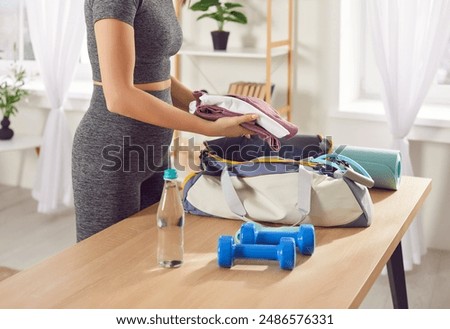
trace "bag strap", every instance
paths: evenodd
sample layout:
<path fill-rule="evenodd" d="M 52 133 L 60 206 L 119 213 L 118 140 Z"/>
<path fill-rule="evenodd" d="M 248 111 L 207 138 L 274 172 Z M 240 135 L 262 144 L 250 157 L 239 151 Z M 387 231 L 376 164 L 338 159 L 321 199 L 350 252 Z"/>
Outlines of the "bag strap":
<path fill-rule="evenodd" d="M 311 194 L 313 177 L 310 171 L 306 170 L 304 166 L 299 166 L 298 189 L 298 195 L 297 208 L 301 215 L 301 220 L 297 224 L 304 220 L 310 212 L 311 206 Z"/>
<path fill-rule="evenodd" d="M 303 221 L 310 212 L 311 204 L 312 174 L 302 166 L 299 166 L 298 191 L 297 209 L 299 210 L 300 216 L 300 220 L 292 225 L 297 225 Z M 221 186 L 224 197 L 229 208 L 234 214 L 238 216 L 244 221 L 252 221 L 246 217 L 247 211 L 244 206 L 237 193 L 237 192 L 232 183 L 231 177 L 227 168 L 223 168 L 221 175 Z"/>
<path fill-rule="evenodd" d="M 221 174 L 221 188 L 228 206 L 231 211 L 242 218 L 246 216 L 247 212 L 236 191 L 233 185 L 228 169 L 224 168 Z"/>
<path fill-rule="evenodd" d="M 336 153 L 330 153 L 314 158 L 310 158 L 309 161 L 322 164 L 329 165 L 338 170 L 334 172 L 334 177 L 337 178 L 345 177 L 353 181 L 361 184 L 369 188 L 374 187 L 374 181 L 368 172 L 358 163 L 352 159 L 346 156 Z M 344 161 L 350 166 L 345 166 L 341 164 L 336 163 L 335 161 Z M 353 170 L 354 167 L 357 171 Z"/>

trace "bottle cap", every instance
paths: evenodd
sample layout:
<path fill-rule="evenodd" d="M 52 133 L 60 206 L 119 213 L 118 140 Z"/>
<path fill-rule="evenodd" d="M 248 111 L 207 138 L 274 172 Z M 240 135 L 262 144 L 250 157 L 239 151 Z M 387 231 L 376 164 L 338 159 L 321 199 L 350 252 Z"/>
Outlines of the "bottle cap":
<path fill-rule="evenodd" d="M 176 179 L 178 177 L 177 172 L 176 170 L 172 168 L 169 168 L 164 170 L 164 174 L 163 178 L 167 180 Z"/>

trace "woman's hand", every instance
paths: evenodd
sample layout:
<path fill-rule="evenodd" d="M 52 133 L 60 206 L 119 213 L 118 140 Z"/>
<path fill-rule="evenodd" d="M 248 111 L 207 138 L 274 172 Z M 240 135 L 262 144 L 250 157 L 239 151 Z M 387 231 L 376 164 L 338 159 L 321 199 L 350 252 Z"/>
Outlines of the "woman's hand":
<path fill-rule="evenodd" d="M 207 136 L 216 136 L 235 137 L 255 134 L 255 132 L 249 130 L 241 126 L 242 123 L 254 121 L 259 117 L 253 113 L 248 115 L 237 116 L 231 117 L 224 117 L 220 118 L 215 121 L 209 123 L 208 131 Z"/>

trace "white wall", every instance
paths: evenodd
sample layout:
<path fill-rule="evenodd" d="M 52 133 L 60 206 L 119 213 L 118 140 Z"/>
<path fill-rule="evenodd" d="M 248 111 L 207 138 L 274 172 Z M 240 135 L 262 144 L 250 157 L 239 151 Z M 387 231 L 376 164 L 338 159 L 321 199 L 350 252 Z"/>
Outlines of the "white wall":
<path fill-rule="evenodd" d="M 296 0 L 295 61 L 293 101 L 294 109 L 293 120 L 299 127 L 301 133 L 320 133 L 332 136 L 336 144 L 344 144 L 384 148 L 390 146 L 391 138 L 385 122 L 338 118 L 333 115 L 338 107 L 339 57 L 339 0 Z M 414 169 L 417 176 L 429 177 L 433 179 L 433 190 L 422 211 L 427 247 L 450 250 L 450 240 L 446 237 L 450 229 L 449 213 L 450 181 L 448 165 L 450 158 L 450 144 L 430 141 L 432 137 L 428 140 L 411 140 L 410 145 Z M 225 92 L 230 81 L 264 79 L 264 62 L 244 60 L 222 60 L 201 58 L 194 60 L 183 58 L 183 81 L 193 89 L 207 88 L 214 92 Z M 10 152 L 0 154 L 0 183 L 31 187 L 35 176 L 36 155 L 30 150 L 25 152 Z M 230 41 L 230 47 L 252 44 L 265 45 L 265 6 L 261 0 L 242 1 L 247 5 L 250 23 L 246 28 L 236 24 L 227 25 L 232 33 Z M 47 113 L 45 97 L 31 97 L 29 103 L 23 105 L 18 116 L 13 119 L 13 127 L 17 133 L 38 133 L 42 131 Z M 209 30 L 214 29 L 214 23 L 205 21 L 195 22 L 196 13 L 184 10 L 184 32 L 187 42 L 194 42 L 205 45 L 210 45 Z M 285 27 L 284 0 L 274 0 L 276 16 L 281 18 L 273 21 L 277 37 L 282 35 Z M 283 78 L 283 67 L 281 62 L 274 76 L 277 84 L 275 91 L 275 102 L 282 102 Z M 73 132 L 82 116 L 83 111 L 68 111 L 68 118 Z M 424 127 L 416 127 L 412 133 L 416 136 L 429 135 Z M 70 105 L 71 108 L 84 108 L 87 104 L 85 100 Z M 23 171 L 19 173 L 21 157 L 23 156 Z M 207 72 L 206 77 L 200 72 L 199 68 Z M 443 128 L 445 134 L 448 134 L 448 128 Z"/>

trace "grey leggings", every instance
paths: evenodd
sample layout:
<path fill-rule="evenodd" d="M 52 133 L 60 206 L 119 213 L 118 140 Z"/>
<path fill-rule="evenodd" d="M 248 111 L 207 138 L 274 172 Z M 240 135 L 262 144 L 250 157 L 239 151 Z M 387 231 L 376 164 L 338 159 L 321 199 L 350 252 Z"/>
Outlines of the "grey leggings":
<path fill-rule="evenodd" d="M 108 111 L 106 105 L 104 95 L 101 87 L 95 85 L 90 107 L 78 126 L 74 139 L 72 159 L 72 172 L 76 218 L 77 242 L 82 240 L 159 201 L 163 185 L 163 170 L 169 166 L 169 146 L 171 142 L 173 131 L 168 129 L 140 122 Z M 150 93 L 171 104 L 170 89 Z"/>

